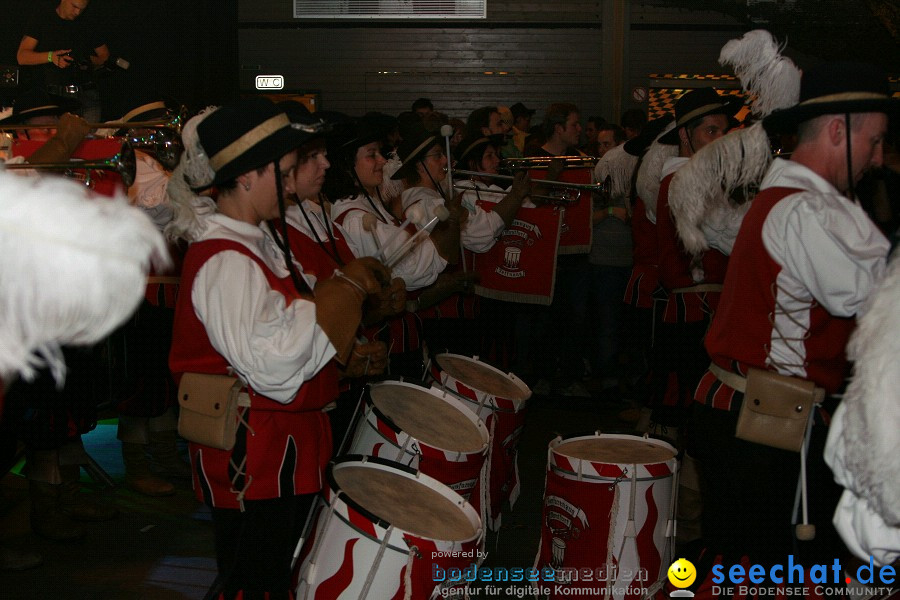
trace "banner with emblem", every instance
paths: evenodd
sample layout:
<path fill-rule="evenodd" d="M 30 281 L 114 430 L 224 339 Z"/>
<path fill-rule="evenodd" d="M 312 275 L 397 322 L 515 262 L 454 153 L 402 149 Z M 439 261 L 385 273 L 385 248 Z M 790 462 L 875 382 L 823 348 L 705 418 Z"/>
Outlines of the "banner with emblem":
<path fill-rule="evenodd" d="M 565 189 L 562 193 L 571 200 L 563 204 L 561 231 L 558 254 L 581 254 L 590 252 L 592 240 L 592 199 L 590 191 L 581 191 L 573 189 Z M 559 175 L 558 180 L 569 183 L 592 184 L 592 169 L 588 167 L 568 167 Z M 547 169 L 530 169 L 529 174 L 531 179 L 535 181 L 546 178 Z M 561 188 L 552 188 L 553 193 L 559 193 Z"/>
<path fill-rule="evenodd" d="M 551 304 L 554 292 L 557 249 L 559 244 L 562 218 L 562 208 L 547 206 L 538 208 L 520 208 L 510 226 L 502 232 L 493 247 L 487 252 L 475 255 L 474 268 L 481 278 L 474 292 L 481 296 L 505 301 L 547 305 Z M 479 202 L 485 210 L 490 210 L 491 202 Z"/>

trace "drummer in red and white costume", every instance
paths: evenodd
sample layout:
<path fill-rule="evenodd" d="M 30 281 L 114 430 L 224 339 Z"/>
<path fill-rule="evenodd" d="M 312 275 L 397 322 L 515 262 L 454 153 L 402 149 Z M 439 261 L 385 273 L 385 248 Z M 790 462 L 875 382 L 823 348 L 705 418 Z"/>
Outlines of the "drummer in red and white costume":
<path fill-rule="evenodd" d="M 704 501 L 704 531 L 712 550 L 750 555 L 752 562 L 779 561 L 792 551 L 791 520 L 798 465 L 796 454 L 736 439 L 734 433 L 743 394 L 735 389 L 752 367 L 810 380 L 830 394 L 841 388 L 846 372 L 845 346 L 856 316 L 863 312 L 866 300 L 884 273 L 889 244 L 858 203 L 844 196 L 869 168 L 880 166 L 888 112 L 897 112 L 899 102 L 890 100 L 886 79 L 878 69 L 865 64 L 833 63 L 812 68 L 803 73 L 799 105 L 770 114 L 763 122 L 768 130 L 785 133 L 796 127 L 798 142 L 790 160 L 774 159 L 744 219 L 733 248 L 719 308 L 705 342 L 718 375 L 708 370 L 697 389 L 692 427 L 696 456 L 701 462 L 707 482 Z M 822 427 L 813 427 L 809 472 L 822 462 L 818 444 Z M 815 546 L 828 550 L 828 540 L 822 538 L 834 505 L 824 511 Z M 812 485 L 811 503 L 821 497 L 829 477 Z"/>
<path fill-rule="evenodd" d="M 679 397 L 678 407 L 668 410 L 664 425 L 677 427 L 684 424 L 694 389 L 709 361 L 703 347 L 703 340 L 711 314 L 715 312 L 728 260 L 727 256 L 712 247 L 697 258 L 687 253 L 679 239 L 669 206 L 669 186 L 676 172 L 702 148 L 724 135 L 735 122 L 730 118 L 739 108 L 740 100 L 723 98 L 712 88 L 701 88 L 685 93 L 675 104 L 676 123 L 673 129 L 659 138 L 658 143 L 678 146 L 678 155 L 664 162 L 656 205 L 656 226 L 659 266 L 659 282 L 669 294 L 659 331 L 660 349 L 666 359 L 672 360 L 666 369 L 677 374 Z"/>
<path fill-rule="evenodd" d="M 400 230 L 402 212 L 398 199 L 383 199 L 381 191 L 386 160 L 381 153 L 380 143 L 383 133 L 375 123 L 365 118 L 348 125 L 341 141 L 339 133 L 331 155 L 334 166 L 327 171 L 325 189 L 330 198 L 338 198 L 330 209 L 334 224 L 342 233 L 356 256 L 377 256 L 383 248 L 387 257 L 415 232 L 415 226 L 411 224 Z M 383 324 L 365 330 L 365 336 L 372 340 L 378 339 L 388 344 L 390 353 L 390 372 L 392 376 L 402 375 L 408 379 L 419 380 L 424 375 L 423 336 L 421 320 L 415 313 L 403 312 Z M 404 282 L 406 290 L 414 292 L 433 284 L 447 265 L 447 260 L 440 254 L 432 241 L 427 237 L 416 245 L 392 267 L 392 274 Z"/>
<path fill-rule="evenodd" d="M 331 435 L 323 408 L 337 396 L 337 372 L 333 359 L 348 361 L 364 300 L 388 279 L 385 268 L 372 259 L 355 260 L 329 278 L 312 282 L 292 260 L 287 246 L 277 247 L 259 226 L 265 220 L 283 217 L 283 193 L 292 191 L 297 158 L 295 151 L 310 135 L 290 126 L 289 118 L 265 98 L 249 98 L 201 115 L 196 126 L 196 144 L 187 139 L 182 164 L 196 189 L 217 186 L 217 201 L 192 197 L 185 211 L 184 194 L 173 194 L 177 217 L 170 231 L 181 231 L 192 241 L 185 258 L 169 365 L 177 378 L 187 372 L 238 375 L 246 384 L 251 401 L 231 452 L 192 443 L 190 447 L 196 495 L 212 507 L 221 597 L 289 597 L 291 555 L 315 493 L 321 489 L 323 469 L 331 455 Z"/>

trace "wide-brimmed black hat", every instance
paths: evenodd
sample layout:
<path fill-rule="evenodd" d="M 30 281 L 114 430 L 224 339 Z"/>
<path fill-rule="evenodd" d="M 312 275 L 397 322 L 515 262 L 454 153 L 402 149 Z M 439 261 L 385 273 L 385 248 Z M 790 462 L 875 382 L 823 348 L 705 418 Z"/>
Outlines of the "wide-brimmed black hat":
<path fill-rule="evenodd" d="M 42 89 L 33 89 L 23 93 L 15 99 L 12 115 L 0 121 L 4 125 L 14 125 L 23 124 L 29 119 L 42 116 L 59 116 L 67 112 L 75 113 L 80 107 L 80 103 L 76 100 L 62 96 L 51 95 Z"/>
<path fill-rule="evenodd" d="M 520 116 L 533 116 L 537 110 L 533 109 L 528 109 L 522 102 L 517 102 L 510 107 L 510 111 L 512 114 L 514 119 Z"/>
<path fill-rule="evenodd" d="M 722 96 L 713 88 L 700 88 L 688 92 L 681 96 L 676 103 L 674 108 L 676 124 L 672 130 L 659 139 L 660 144 L 677 145 L 680 141 L 678 130 L 707 115 L 722 114 L 732 117 L 739 111 L 744 99 L 738 96 Z"/>
<path fill-rule="evenodd" d="M 456 147 L 454 151 L 454 156 L 463 169 L 470 159 L 480 160 L 483 155 L 486 146 L 491 145 L 498 149 L 503 147 L 504 143 L 503 135 L 501 134 L 486 136 L 482 134 L 476 135 L 469 135 L 463 138 Z"/>
<path fill-rule="evenodd" d="M 412 131 L 407 137 L 406 135 L 398 148 L 397 153 L 401 161 L 402 165 L 390 178 L 396 180 L 402 179 L 415 170 L 417 165 L 431 148 L 438 144 L 439 138 L 435 135 L 426 131 L 423 128 Z"/>
<path fill-rule="evenodd" d="M 764 128 L 775 133 L 791 133 L 799 123 L 822 115 L 831 114 L 874 112 L 893 114 L 900 112 L 900 100 L 891 97 L 887 78 L 880 68 L 870 64 L 850 62 L 822 63 L 803 72 L 801 80 L 799 102 L 794 106 L 786 109 L 775 111 L 764 119 Z"/>
<path fill-rule="evenodd" d="M 640 156 L 650 145 L 663 130 L 674 120 L 674 116 L 669 113 L 647 123 L 641 130 L 640 134 L 624 143 L 623 148 L 625 152 L 633 156 Z"/>
<path fill-rule="evenodd" d="M 210 185 L 221 185 L 248 171 L 261 167 L 276 160 L 321 133 L 321 127 L 292 124 L 288 116 L 267 99 L 262 97 L 249 97 L 223 106 L 201 121 L 197 127 L 197 132 L 215 175 Z"/>

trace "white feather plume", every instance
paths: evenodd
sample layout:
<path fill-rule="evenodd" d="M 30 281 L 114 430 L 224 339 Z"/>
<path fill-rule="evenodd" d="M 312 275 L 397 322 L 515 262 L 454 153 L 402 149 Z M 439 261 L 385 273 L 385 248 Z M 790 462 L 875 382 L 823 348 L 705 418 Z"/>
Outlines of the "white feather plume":
<path fill-rule="evenodd" d="M 860 319 L 848 346 L 848 356 L 854 363 L 854 373 L 842 402 L 845 412 L 844 427 L 842 434 L 845 452 L 844 461 L 848 472 L 852 473 L 857 485 L 854 491 L 861 497 L 890 525 L 900 528 L 900 413 L 900 338 L 900 255 L 895 250 L 886 276 L 870 300 L 867 312 Z"/>
<path fill-rule="evenodd" d="M 179 164 L 173 171 L 167 184 L 167 193 L 173 213 L 172 219 L 165 228 L 165 234 L 168 239 L 173 240 L 183 239 L 190 242 L 198 239 L 206 228 L 206 221 L 202 216 L 217 212 L 216 203 L 210 197 L 197 195 L 188 184 L 184 175 L 184 167 L 185 155 L 183 154 Z"/>
<path fill-rule="evenodd" d="M 7 379 L 17 374 L 26 379 L 32 379 L 37 368 L 48 366 L 59 385 L 64 381 L 65 367 L 60 349 L 61 344 L 91 344 L 103 338 L 132 314 L 145 293 L 147 273 L 152 262 L 161 269 L 169 265 L 169 258 L 164 241 L 150 219 L 139 210 L 128 205 L 127 199 L 122 193 L 112 198 L 94 196 L 81 184 L 59 177 L 26 177 L 0 172 L 0 300 L 0 376 Z"/>
<path fill-rule="evenodd" d="M 630 195 L 632 178 L 639 159 L 625 152 L 624 145 L 620 144 L 606 152 L 598 161 L 594 169 L 594 178 L 596 182 L 603 183 L 609 176 L 611 185 L 610 192 L 611 198 L 626 198 Z"/>
<path fill-rule="evenodd" d="M 383 169 L 383 181 L 380 187 L 382 197 L 387 205 L 392 199 L 400 197 L 404 188 L 403 181 L 389 179 L 402 167 L 402 163 L 395 152 L 391 152 Z"/>
<path fill-rule="evenodd" d="M 741 38 L 727 42 L 720 52 L 719 64 L 731 66 L 741 83 L 744 90 L 754 97 L 750 110 L 758 117 L 763 117 L 775 110 L 787 108 L 796 104 L 799 98 L 801 72 L 790 59 L 783 57 L 780 53 L 784 46 L 779 46 L 772 33 L 760 29 L 745 33 Z"/>
<path fill-rule="evenodd" d="M 181 160 L 183 167 L 183 175 L 190 187 L 199 188 L 210 185 L 216 175 L 209 163 L 209 158 L 200 142 L 197 130 L 198 125 L 207 117 L 219 109 L 215 106 L 209 106 L 187 121 L 182 129 L 182 141 L 184 148 Z"/>
<path fill-rule="evenodd" d="M 674 128 L 675 122 L 671 121 L 657 137 L 647 150 L 640 165 L 635 185 L 638 196 L 643 200 L 646 207 L 647 216 L 654 224 L 656 220 L 656 207 L 658 194 L 661 181 L 661 175 L 664 164 L 670 158 L 678 156 L 679 150 L 678 145 L 661 144 L 657 139 Z"/>
<path fill-rule="evenodd" d="M 730 199 L 736 190 L 748 190 L 761 181 L 772 159 L 768 137 L 760 121 L 750 127 L 733 131 L 700 149 L 691 159 L 675 173 L 669 188 L 669 205 L 678 234 L 689 254 L 697 255 L 711 246 L 729 255 L 743 217 L 749 207 L 749 201 L 739 206 Z"/>

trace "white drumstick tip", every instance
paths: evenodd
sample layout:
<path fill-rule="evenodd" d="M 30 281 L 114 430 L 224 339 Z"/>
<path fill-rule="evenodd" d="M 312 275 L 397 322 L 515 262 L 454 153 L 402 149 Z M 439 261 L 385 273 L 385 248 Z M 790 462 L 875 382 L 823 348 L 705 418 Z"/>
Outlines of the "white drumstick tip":
<path fill-rule="evenodd" d="M 420 226 L 426 219 L 426 212 L 424 207 L 420 204 L 414 204 L 407 209 L 406 214 L 406 220 Z"/>
<path fill-rule="evenodd" d="M 439 205 L 434 208 L 434 215 L 438 220 L 442 222 L 446 220 L 449 216 L 449 211 L 444 205 Z"/>
<path fill-rule="evenodd" d="M 369 232 L 373 232 L 376 228 L 377 216 L 370 214 L 365 214 L 362 219 L 362 224 L 365 231 Z"/>
<path fill-rule="evenodd" d="M 440 135 L 444 137 L 452 137 L 454 133 L 454 129 L 452 125 L 446 124 L 441 127 L 440 131 Z"/>

